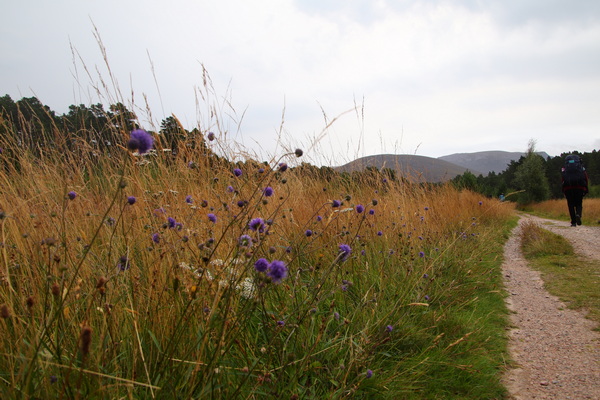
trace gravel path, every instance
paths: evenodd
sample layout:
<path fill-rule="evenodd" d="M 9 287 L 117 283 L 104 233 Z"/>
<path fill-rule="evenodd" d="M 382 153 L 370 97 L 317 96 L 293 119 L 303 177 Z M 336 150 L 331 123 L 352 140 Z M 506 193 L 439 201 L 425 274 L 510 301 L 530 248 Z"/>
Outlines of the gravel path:
<path fill-rule="evenodd" d="M 585 317 L 582 313 L 569 309 L 557 298 L 546 291 L 539 273 L 529 268 L 520 250 L 520 226 L 524 221 L 533 220 L 546 229 L 562 235 L 570 241 L 579 255 L 589 258 L 600 259 L 600 228 L 581 226 L 571 228 L 567 222 L 549 220 L 523 215 L 505 247 L 503 270 L 505 278 L 505 284 L 509 295 L 507 299 L 508 307 L 512 311 L 511 320 L 513 327 L 510 333 L 510 354 L 519 367 L 508 371 L 504 380 L 513 400 L 543 399 L 600 399 L 600 334 L 592 330 L 596 325 Z"/>

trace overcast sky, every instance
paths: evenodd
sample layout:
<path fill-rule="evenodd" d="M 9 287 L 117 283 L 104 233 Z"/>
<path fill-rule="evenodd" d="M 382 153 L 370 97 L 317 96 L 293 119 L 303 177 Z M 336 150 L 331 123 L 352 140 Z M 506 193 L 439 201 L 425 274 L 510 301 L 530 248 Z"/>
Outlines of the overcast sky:
<path fill-rule="evenodd" d="M 204 1 L 105 0 L 3 1 L 0 16 L 0 95 L 8 94 L 15 100 L 33 95 L 61 115 L 70 105 L 123 102 L 135 110 L 144 128 L 158 130 L 162 118 L 174 114 L 187 129 L 198 127 L 224 133 L 264 159 L 282 154 L 284 146 L 305 148 L 308 161 L 318 164 L 340 165 L 358 156 L 386 153 L 405 153 L 436 157 L 454 153 L 493 150 L 526 151 L 529 139 L 537 140 L 537 149 L 553 155 L 572 150 L 587 151 L 600 148 L 600 1 L 590 0 L 236 0 Z M 205 94 L 203 67 L 212 81 L 212 93 Z M 103 44 L 110 71 L 105 64 L 97 35 Z M 219 126 L 208 110 L 217 109 Z M 144 112 L 148 103 L 151 113 Z"/>

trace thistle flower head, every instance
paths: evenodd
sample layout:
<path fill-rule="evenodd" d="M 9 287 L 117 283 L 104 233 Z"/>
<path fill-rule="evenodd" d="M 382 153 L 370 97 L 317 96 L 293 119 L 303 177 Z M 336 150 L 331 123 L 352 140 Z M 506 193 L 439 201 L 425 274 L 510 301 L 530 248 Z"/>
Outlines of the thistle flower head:
<path fill-rule="evenodd" d="M 71 191 L 67 193 L 67 197 L 71 200 L 73 200 L 77 197 L 77 193 L 73 191 Z"/>
<path fill-rule="evenodd" d="M 352 253 L 352 250 L 350 246 L 346 244 L 340 244 L 339 247 L 339 255 L 340 261 L 345 261 L 349 258 L 351 253 Z"/>
<path fill-rule="evenodd" d="M 263 219 L 261 218 L 254 218 L 249 222 L 248 226 L 251 230 L 260 232 L 261 234 L 264 230 L 265 224 Z"/>
<path fill-rule="evenodd" d="M 277 260 L 273 260 L 270 264 L 268 270 L 267 275 L 271 278 L 274 283 L 280 283 L 283 279 L 287 277 L 288 270 L 284 262 Z"/>
<path fill-rule="evenodd" d="M 244 247 L 248 247 L 252 246 L 253 240 L 252 242 L 252 238 L 248 235 L 243 235 L 239 238 L 238 242 L 240 246 Z"/>
<path fill-rule="evenodd" d="M 137 129 L 131 132 L 130 139 L 127 145 L 129 150 L 133 151 L 137 150 L 139 154 L 143 154 L 149 151 L 153 146 L 153 137 L 147 132 L 141 129 Z"/>
<path fill-rule="evenodd" d="M 259 272 L 264 272 L 268 269 L 269 265 L 269 262 L 264 258 L 260 258 L 255 262 L 254 266 L 255 270 Z"/>

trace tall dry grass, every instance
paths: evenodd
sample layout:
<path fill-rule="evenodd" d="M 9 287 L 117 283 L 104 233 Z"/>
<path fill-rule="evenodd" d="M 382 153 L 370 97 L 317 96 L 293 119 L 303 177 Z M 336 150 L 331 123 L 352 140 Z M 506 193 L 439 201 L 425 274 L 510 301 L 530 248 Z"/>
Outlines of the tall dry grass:
<path fill-rule="evenodd" d="M 0 364 L 0 392 L 3 398 L 60 397 L 77 398 L 412 398 L 458 396 L 465 398 L 494 398 L 504 393 L 499 377 L 505 355 L 505 311 L 497 260 L 512 206 L 446 185 L 414 184 L 374 172 L 347 175 L 304 165 L 286 170 L 281 163 L 297 164 L 297 153 L 281 154 L 264 163 L 245 159 L 214 120 L 199 128 L 204 138 L 182 138 L 176 158 L 159 147 L 157 152 L 141 157 L 126 150 L 129 133 L 115 128 L 110 146 L 101 149 L 76 134 L 55 128 L 34 152 L 17 140 L 28 132 L 0 139 L 3 150 L 0 174 L 1 281 L 0 292 L 0 339 L 3 348 Z M 272 273 L 277 263 L 288 275 L 280 281 Z M 261 258 L 272 270 L 261 271 Z M 208 130 L 215 130 L 215 140 L 208 140 Z"/>
<path fill-rule="evenodd" d="M 3 347 L 2 378 L 4 393 L 24 398 L 43 391 L 53 396 L 117 397 L 128 395 L 139 397 L 247 397 L 251 394 L 344 397 L 359 393 L 376 393 L 387 384 L 407 393 L 423 389 L 431 350 L 449 353 L 474 333 L 470 327 L 453 325 L 449 332 L 438 332 L 439 326 L 454 319 L 452 307 L 471 308 L 473 289 L 463 279 L 489 279 L 485 274 L 470 276 L 485 252 L 486 241 L 512 212 L 507 205 L 447 186 L 424 186 L 372 176 L 331 175 L 325 180 L 316 168 L 281 169 L 275 164 L 247 163 L 235 165 L 201 151 L 188 151 L 174 160 L 160 153 L 141 158 L 129 153 L 121 142 L 113 155 L 83 155 L 77 164 L 64 163 L 64 149 L 45 149 L 43 160 L 12 147 L 16 159 L 2 171 L 2 303 L 6 314 L 1 323 Z M 279 285 L 253 267 L 259 258 L 284 261 L 289 275 Z M 264 232 L 250 230 L 247 223 L 257 217 L 265 221 Z M 252 246 L 240 246 L 242 234 L 250 236 Z M 339 253 L 342 243 L 352 248 L 351 254 Z M 267 186 L 273 189 L 273 196 L 265 196 Z M 208 214 L 216 215 L 216 223 L 209 221 Z M 400 381 L 414 389 L 399 388 Z M 294 153 L 281 158 L 293 161 Z M 482 352 L 481 342 L 472 345 Z M 372 374 L 380 375 L 375 386 Z"/>
<path fill-rule="evenodd" d="M 525 210 L 545 217 L 563 220 L 570 220 L 566 199 L 553 199 L 539 203 L 527 206 Z M 583 224 L 594 226 L 600 225 L 600 199 L 584 197 L 583 203 L 582 220 Z"/>

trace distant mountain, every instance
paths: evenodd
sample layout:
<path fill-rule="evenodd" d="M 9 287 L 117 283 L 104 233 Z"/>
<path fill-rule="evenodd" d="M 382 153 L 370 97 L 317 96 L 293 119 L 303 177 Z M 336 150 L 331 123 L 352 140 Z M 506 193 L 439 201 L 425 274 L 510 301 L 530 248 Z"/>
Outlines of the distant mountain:
<path fill-rule="evenodd" d="M 368 167 L 375 167 L 379 169 L 385 168 L 389 168 L 397 171 L 399 175 L 416 182 L 443 182 L 451 179 L 466 172 L 467 168 L 455 164 L 442 159 L 422 156 L 401 154 L 401 155 L 386 154 L 384 155 L 376 155 L 363 157 L 336 168 L 337 171 L 346 172 L 361 171 Z M 469 169 L 474 174 L 479 175 L 480 172 Z"/>
<path fill-rule="evenodd" d="M 482 151 L 484 152 L 464 153 L 458 153 L 440 157 L 437 159 L 442 160 L 464 167 L 476 175 L 479 175 L 474 171 L 478 171 L 485 175 L 492 171 L 498 173 L 506 170 L 511 161 L 518 161 L 521 157 L 526 155 L 526 153 L 518 152 L 494 151 Z M 544 152 L 536 152 L 545 159 L 550 156 Z"/>

